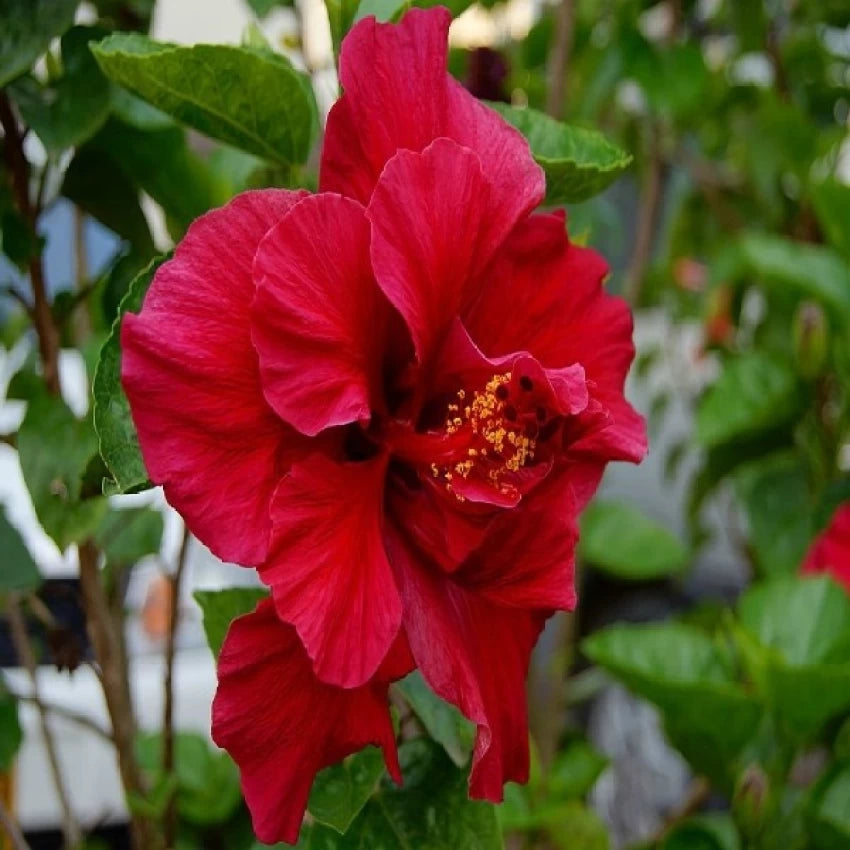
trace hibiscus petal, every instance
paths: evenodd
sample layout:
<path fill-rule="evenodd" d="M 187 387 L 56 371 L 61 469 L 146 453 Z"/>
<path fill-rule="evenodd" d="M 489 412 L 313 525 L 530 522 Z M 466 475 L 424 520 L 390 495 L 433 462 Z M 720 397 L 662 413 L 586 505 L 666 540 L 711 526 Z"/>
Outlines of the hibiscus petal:
<path fill-rule="evenodd" d="M 274 414 L 263 397 L 256 353 L 250 341 L 249 308 L 255 291 L 251 271 L 255 249 L 264 235 L 304 194 L 278 190 L 246 192 L 222 208 L 202 216 L 192 225 L 171 260 L 158 269 L 139 315 L 127 314 L 122 323 L 122 381 L 128 396 L 145 463 L 153 483 L 163 484 L 167 500 L 182 514 L 193 533 L 221 558 L 254 566 L 265 557 L 271 525 L 268 509 L 275 488 L 288 463 L 287 452 L 299 450 L 299 437 Z"/>
<path fill-rule="evenodd" d="M 571 442 L 565 447 L 572 458 L 615 460 L 639 462 L 646 456 L 648 448 L 645 420 L 630 404 L 620 392 L 608 389 L 595 391 L 593 401 L 605 415 L 600 421 L 591 408 L 577 417 Z"/>
<path fill-rule="evenodd" d="M 419 360 L 427 363 L 456 315 L 478 295 L 481 273 L 519 217 L 529 212 L 524 204 L 503 205 L 494 196 L 477 154 L 445 138 L 433 141 L 421 154 L 400 150 L 385 167 L 366 211 L 372 226 L 372 263 L 379 285 L 407 323 Z"/>
<path fill-rule="evenodd" d="M 259 354 L 264 396 L 279 415 L 303 433 L 313 436 L 326 427 L 370 419 L 370 410 L 381 406 L 380 387 L 384 330 L 389 307 L 372 274 L 369 255 L 370 229 L 364 210 L 357 202 L 333 194 L 311 196 L 300 203 L 264 237 L 257 250 L 253 271 L 257 289 L 253 305 L 251 335 Z"/>
<path fill-rule="evenodd" d="M 581 364 L 594 388 L 591 394 L 607 415 L 606 425 L 600 429 L 598 418 L 585 417 L 585 423 L 594 425 L 577 451 L 613 459 L 641 460 L 646 454 L 645 423 L 623 397 L 625 379 L 634 356 L 632 318 L 626 302 L 605 292 L 602 283 L 608 271 L 605 260 L 592 250 L 570 243 L 566 233 L 563 214 L 534 215 L 519 224 L 489 268 L 487 285 L 477 302 L 461 317 L 473 341 L 492 358 L 521 348 L 528 351 L 548 368 Z M 505 310 L 510 309 L 511 321 L 505 321 Z"/>
<path fill-rule="evenodd" d="M 387 459 L 384 455 L 358 463 L 337 463 L 322 455 L 314 455 L 295 464 L 277 490 L 272 506 L 274 533 L 269 559 L 260 569 L 261 578 L 272 590 L 279 617 L 294 625 L 313 663 L 317 678 L 342 687 L 357 687 L 372 677 L 398 634 L 401 618 L 401 604 L 380 532 Z"/>
<path fill-rule="evenodd" d="M 525 139 L 498 115 L 467 92 L 446 71 L 448 30 L 451 18 L 445 8 L 408 11 L 398 24 L 382 24 L 369 17 L 359 22 L 344 39 L 340 59 L 340 79 L 344 92 L 329 114 L 321 162 L 320 185 L 322 191 L 336 191 L 367 203 L 387 161 L 400 149 L 420 152 L 439 136 L 449 138 L 476 151 L 487 174 L 492 175 L 494 203 L 508 211 L 515 206 L 532 208 L 541 202 L 546 189 L 542 171 L 534 162 Z"/>
<path fill-rule="evenodd" d="M 388 513 L 404 528 L 406 536 L 432 561 L 448 572 L 458 569 L 470 554 L 481 544 L 494 514 L 493 510 L 480 510 L 466 506 L 461 512 L 458 500 L 446 492 L 443 486 L 426 478 L 413 489 L 400 480 L 393 481 L 388 493 L 387 506 Z"/>
<path fill-rule="evenodd" d="M 519 224 L 495 259 L 480 299 L 463 317 L 465 325 L 476 344 L 491 357 L 522 349 L 527 350 L 547 366 L 564 366 L 577 362 L 583 363 L 588 371 L 588 377 L 598 382 L 608 378 L 612 384 L 621 387 L 634 353 L 631 341 L 631 319 L 626 302 L 605 293 L 602 283 L 608 272 L 607 262 L 595 251 L 570 243 L 562 214 L 535 214 Z M 511 321 L 505 321 L 505 310 L 510 309 Z"/>
<path fill-rule="evenodd" d="M 231 625 L 218 660 L 218 687 L 212 709 L 212 736 L 217 744 L 228 751 L 240 768 L 243 791 L 258 839 L 270 844 L 281 840 L 295 844 L 316 772 L 371 743 L 382 747 L 388 770 L 398 782 L 400 774 L 387 700 L 387 684 L 376 681 L 355 689 L 345 690 L 321 683 L 314 676 L 311 665 L 294 629 L 278 620 L 271 600 L 262 601 L 253 613 L 239 618 Z"/>
<path fill-rule="evenodd" d="M 845 502 L 836 509 L 827 527 L 815 538 L 806 554 L 800 571 L 805 574 L 827 572 L 850 592 L 850 502 Z"/>
<path fill-rule="evenodd" d="M 388 529 L 388 545 L 397 574 L 405 610 L 405 625 L 410 646 L 417 665 L 430 686 L 438 695 L 457 706 L 478 727 L 469 784 L 470 796 L 498 802 L 503 798 L 503 784 L 507 781 L 525 782 L 528 778 L 529 762 L 527 713 L 525 685 L 530 656 L 548 613 L 497 606 L 475 591 L 466 589 L 443 574 L 418 562 L 396 531 Z"/>
<path fill-rule="evenodd" d="M 576 517 L 577 513 L 571 473 L 564 472 L 549 479 L 527 496 L 516 510 L 500 514 L 492 523 L 485 539 L 455 575 L 456 581 L 490 601 L 508 607 L 573 610 L 577 601 L 574 580 L 574 551 L 578 536 Z"/>
<path fill-rule="evenodd" d="M 511 385 L 514 390 L 526 378 L 530 379 L 544 402 L 553 404 L 553 411 L 565 415 L 575 415 L 587 408 L 589 397 L 584 368 L 577 363 L 553 368 L 544 368 L 536 358 L 523 349 L 497 357 L 487 357 L 475 343 L 460 319 L 455 318 L 433 365 L 434 392 L 450 392 L 458 386 L 470 390 L 481 387 L 495 374 L 508 371 L 512 373 Z"/>

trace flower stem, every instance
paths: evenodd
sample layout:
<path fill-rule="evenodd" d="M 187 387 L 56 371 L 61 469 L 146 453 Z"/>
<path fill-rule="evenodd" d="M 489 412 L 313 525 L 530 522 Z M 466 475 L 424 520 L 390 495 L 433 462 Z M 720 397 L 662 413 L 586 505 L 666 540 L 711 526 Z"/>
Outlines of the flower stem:
<path fill-rule="evenodd" d="M 82 834 L 73 812 L 58 756 L 56 744 L 48 719 L 48 711 L 41 699 L 36 656 L 26 627 L 26 623 L 20 608 L 20 602 L 15 593 L 10 595 L 7 613 L 12 641 L 21 666 L 26 670 L 31 683 L 32 699 L 38 714 L 40 727 L 50 770 L 62 814 L 62 828 L 64 843 L 67 848 L 75 848 L 81 843 Z"/>
<path fill-rule="evenodd" d="M 170 585 L 170 618 L 165 650 L 164 703 L 162 729 L 163 751 L 163 768 L 165 774 L 174 773 L 174 670 L 176 654 L 176 640 L 179 621 L 179 609 L 182 579 L 187 561 L 191 535 L 188 528 L 184 528 L 182 540 L 174 573 L 169 577 Z M 176 798 L 173 793 L 165 812 L 164 827 L 166 847 L 171 848 L 176 840 L 177 820 Z"/>

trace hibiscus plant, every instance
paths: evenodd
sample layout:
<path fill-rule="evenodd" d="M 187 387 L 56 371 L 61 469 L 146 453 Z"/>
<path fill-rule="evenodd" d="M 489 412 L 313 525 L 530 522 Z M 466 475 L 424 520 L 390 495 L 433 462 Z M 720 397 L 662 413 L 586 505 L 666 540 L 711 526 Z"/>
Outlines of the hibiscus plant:
<path fill-rule="evenodd" d="M 4 371 L 11 425 L 2 438 L 41 529 L 75 573 L 60 605 L 14 503 L 0 517 L 0 659 L 21 669 L 0 680 L 0 845 L 27 850 L 15 796 L 23 711 L 38 725 L 66 848 L 101 846 L 74 808 L 88 765 L 68 763 L 54 714 L 107 740 L 115 755 L 132 850 L 296 846 L 305 850 L 603 850 L 608 847 L 816 850 L 850 847 L 850 201 L 847 120 L 850 97 L 850 15 L 842 2 L 563 0 L 551 6 L 476 4 L 467 3 L 246 0 L 243 43 L 181 46 L 150 37 L 155 0 L 3 0 L 0 4 L 0 216 Z M 179 724 L 179 615 L 187 616 L 187 560 L 196 547 L 242 569 L 238 586 L 195 591 L 192 604 L 213 655 L 216 685 L 202 733 Z M 109 725 L 44 698 L 46 665 L 96 674 Z M 141 723 L 134 634 L 140 622 L 164 656 L 160 721 Z M 630 797 L 626 775 L 647 775 L 655 762 L 639 748 L 638 715 L 676 780 L 671 800 Z M 73 265 L 49 259 L 59 213 L 73 219 Z M 162 574 L 128 624 L 128 592 L 157 558 Z M 112 258 L 93 261 L 88 227 L 109 234 Z M 303 43 L 269 41 L 273 20 L 288 20 Z M 316 65 L 307 40 L 326 35 L 326 63 Z"/>

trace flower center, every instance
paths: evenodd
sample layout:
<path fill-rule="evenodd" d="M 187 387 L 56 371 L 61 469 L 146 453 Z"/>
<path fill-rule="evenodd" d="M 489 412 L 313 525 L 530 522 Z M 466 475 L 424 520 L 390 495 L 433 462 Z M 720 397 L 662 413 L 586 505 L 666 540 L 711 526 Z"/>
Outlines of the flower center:
<path fill-rule="evenodd" d="M 461 501 L 465 501 L 460 483 L 473 475 L 483 478 L 497 489 L 507 492 L 512 487 L 503 479 L 510 473 L 515 473 L 534 460 L 540 425 L 550 417 L 545 407 L 535 402 L 534 381 L 524 374 L 515 382 L 511 372 L 493 375 L 482 390 L 473 391 L 471 399 L 463 389 L 458 391 L 455 402 L 448 404 L 445 426 L 447 434 L 460 436 L 463 455 L 444 466 L 432 463 L 430 468 L 434 477 L 442 479 L 447 489 Z"/>

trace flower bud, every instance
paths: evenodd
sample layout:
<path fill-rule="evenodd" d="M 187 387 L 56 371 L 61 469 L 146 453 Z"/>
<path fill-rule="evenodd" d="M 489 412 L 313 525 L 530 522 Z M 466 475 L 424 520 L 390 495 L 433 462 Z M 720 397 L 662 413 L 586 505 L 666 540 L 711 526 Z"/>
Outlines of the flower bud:
<path fill-rule="evenodd" d="M 745 832 L 750 835 L 758 834 L 765 821 L 769 806 L 770 786 L 769 780 L 763 768 L 755 763 L 748 766 L 741 774 L 738 779 L 733 796 L 732 807 L 737 821 Z"/>
<path fill-rule="evenodd" d="M 805 378 L 815 378 L 823 369 L 826 361 L 828 349 L 828 323 L 823 310 L 819 304 L 811 301 L 802 301 L 798 307 L 792 323 L 792 332 L 793 346 L 798 370 Z"/>
<path fill-rule="evenodd" d="M 734 338 L 735 328 L 732 312 L 733 293 L 730 287 L 722 284 L 708 293 L 704 326 L 707 346 L 725 346 L 730 344 Z"/>

